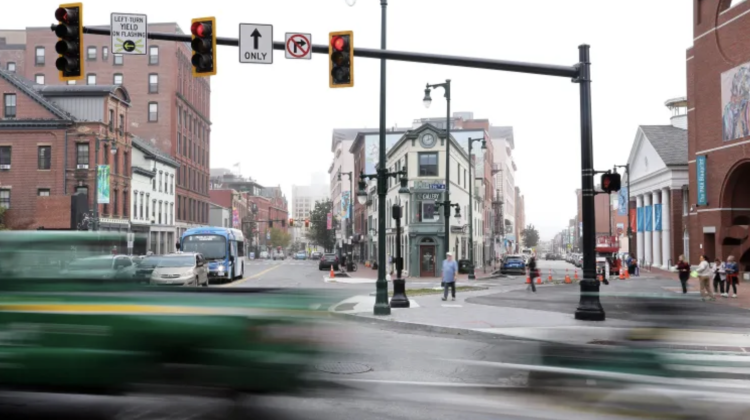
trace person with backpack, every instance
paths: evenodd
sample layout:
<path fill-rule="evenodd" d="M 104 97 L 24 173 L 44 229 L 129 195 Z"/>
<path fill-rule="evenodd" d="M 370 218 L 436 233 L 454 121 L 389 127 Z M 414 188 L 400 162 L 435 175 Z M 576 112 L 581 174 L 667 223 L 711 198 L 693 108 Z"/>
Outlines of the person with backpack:
<path fill-rule="evenodd" d="M 683 294 L 687 294 L 687 283 L 690 277 L 690 264 L 684 260 L 684 256 L 680 254 L 679 261 L 677 267 L 679 279 L 681 283 Z"/>
<path fill-rule="evenodd" d="M 730 286 L 733 288 L 733 293 L 732 298 L 737 298 L 737 286 L 739 283 L 739 269 L 738 265 L 735 261 L 734 256 L 730 255 L 727 259 L 725 266 L 726 274 L 726 290 L 725 297 L 728 297 L 728 294 Z"/>

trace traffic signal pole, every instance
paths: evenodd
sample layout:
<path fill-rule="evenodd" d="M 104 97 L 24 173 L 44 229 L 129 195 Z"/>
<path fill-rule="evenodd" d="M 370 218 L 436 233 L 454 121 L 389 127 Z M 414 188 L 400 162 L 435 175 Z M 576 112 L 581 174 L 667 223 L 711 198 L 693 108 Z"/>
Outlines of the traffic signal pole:
<path fill-rule="evenodd" d="M 579 83 L 580 106 L 582 202 L 583 224 L 583 280 L 580 284 L 580 300 L 575 315 L 576 319 L 601 321 L 606 318 L 599 299 L 599 285 L 595 278 L 595 253 L 596 239 L 595 232 L 593 146 L 591 91 L 589 45 L 583 44 L 579 46 L 579 59 L 577 64 L 571 66 L 553 65 L 412 52 L 390 51 L 385 49 L 385 32 L 383 31 L 381 43 L 383 49 L 354 48 L 354 55 L 360 58 L 372 58 L 381 60 L 381 85 L 385 86 L 385 60 L 443 65 L 570 78 L 575 83 Z M 385 202 L 385 188 L 378 187 L 378 221 L 379 265 L 375 314 L 390 314 L 387 304 L 387 283 L 385 283 Z M 147 39 L 191 43 L 191 35 L 149 32 Z M 384 128 L 385 92 L 381 89 L 380 167 L 385 165 Z M 83 27 L 84 34 L 111 36 L 111 31 L 107 28 Z M 239 39 L 217 37 L 216 45 L 239 47 Z M 311 52 L 318 54 L 329 54 L 329 45 L 311 45 Z M 273 47 L 276 51 L 286 49 L 284 42 L 274 42 Z M 385 0 L 382 0 L 383 12 L 382 23 L 385 30 Z M 54 31 L 57 25 L 53 24 L 50 28 Z"/>

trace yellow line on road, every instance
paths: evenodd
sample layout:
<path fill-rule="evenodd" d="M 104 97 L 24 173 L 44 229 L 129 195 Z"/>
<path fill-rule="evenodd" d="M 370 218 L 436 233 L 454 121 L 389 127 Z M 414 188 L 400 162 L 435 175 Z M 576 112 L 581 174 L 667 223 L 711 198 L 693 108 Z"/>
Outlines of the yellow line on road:
<path fill-rule="evenodd" d="M 218 287 L 230 287 L 235 286 L 246 281 L 257 278 L 267 273 L 280 267 L 281 265 L 280 263 L 279 265 L 275 265 L 267 269 L 248 277 L 232 283 L 221 285 Z"/>

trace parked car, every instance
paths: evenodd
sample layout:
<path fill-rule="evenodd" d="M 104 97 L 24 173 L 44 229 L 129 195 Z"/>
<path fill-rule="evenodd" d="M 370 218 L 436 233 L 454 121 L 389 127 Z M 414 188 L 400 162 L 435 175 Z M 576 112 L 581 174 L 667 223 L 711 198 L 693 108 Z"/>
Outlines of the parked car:
<path fill-rule="evenodd" d="M 280 260 L 285 260 L 286 258 L 286 256 L 283 251 L 274 251 L 272 255 L 272 259 L 275 260 L 279 259 Z"/>
<path fill-rule="evenodd" d="M 339 259 L 337 255 L 333 253 L 327 253 L 322 255 L 321 259 L 319 261 L 319 270 L 330 270 L 332 266 L 335 271 L 339 270 Z"/>
<path fill-rule="evenodd" d="M 102 255 L 104 256 L 89 257 L 77 259 L 68 264 L 66 268 L 61 271 L 61 275 L 68 278 L 90 278 L 103 279 L 117 281 L 135 281 L 135 269 L 136 267 L 130 257 L 126 255 Z"/>
<path fill-rule="evenodd" d="M 203 286 L 205 287 L 209 285 L 208 272 L 206 261 L 202 255 L 198 253 L 182 253 L 148 257 L 141 263 L 139 273 L 151 266 L 150 284 L 154 285 L 173 286 Z"/>
<path fill-rule="evenodd" d="M 300 251 L 296 253 L 294 257 L 295 260 L 305 260 L 307 259 L 307 255 L 304 251 Z"/>
<path fill-rule="evenodd" d="M 313 253 L 312 251 L 310 258 L 313 259 L 318 259 L 318 260 L 322 257 L 323 253 L 318 251 L 314 251 Z"/>
<path fill-rule="evenodd" d="M 501 267 L 501 274 L 506 274 L 521 275 L 525 274 L 526 268 L 526 263 L 523 255 L 506 255 L 503 259 Z"/>

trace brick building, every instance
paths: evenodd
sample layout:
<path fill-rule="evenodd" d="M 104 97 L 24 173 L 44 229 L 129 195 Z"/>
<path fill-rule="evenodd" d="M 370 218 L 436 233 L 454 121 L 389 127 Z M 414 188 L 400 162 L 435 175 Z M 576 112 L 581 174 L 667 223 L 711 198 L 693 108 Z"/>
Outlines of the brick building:
<path fill-rule="evenodd" d="M 178 236 L 187 228 L 208 223 L 210 138 L 210 87 L 208 78 L 193 78 L 191 72 L 191 47 L 185 43 L 149 40 L 147 54 L 143 56 L 112 54 L 110 50 L 110 37 L 84 34 L 85 56 L 83 63 L 86 78 L 77 84 L 96 85 L 124 85 L 130 95 L 132 106 L 126 131 L 154 144 L 160 149 L 176 159 L 180 164 L 176 182 L 177 186 L 176 210 Z M 56 37 L 49 27 L 31 28 L 19 31 L 0 29 L 0 68 L 6 69 L 12 64 L 16 73 L 39 84 L 61 85 L 55 65 L 57 56 L 55 49 Z M 150 32 L 183 33 L 177 23 L 152 23 L 148 25 Z"/>
<path fill-rule="evenodd" d="M 689 189 L 687 223 L 689 230 L 685 232 L 685 242 L 689 247 L 691 262 L 696 263 L 698 255 L 704 254 L 711 258 L 725 258 L 732 255 L 739 260 L 743 271 L 750 269 L 750 11 L 750 2 L 734 0 L 694 0 L 694 44 L 686 52 L 687 82 Z"/>
<path fill-rule="evenodd" d="M 6 223 L 13 229 L 34 229 L 40 227 L 51 229 L 71 229 L 71 195 L 78 192 L 87 194 L 89 206 L 93 207 L 96 185 L 96 164 L 109 164 L 110 203 L 99 205 L 101 230 L 127 230 L 128 223 L 131 147 L 128 133 L 123 130 L 129 119 L 130 97 L 125 87 L 110 85 L 82 86 L 49 86 L 34 84 L 15 73 L 0 69 L 0 88 L 3 98 L 0 120 L 0 206 L 8 208 Z"/>

